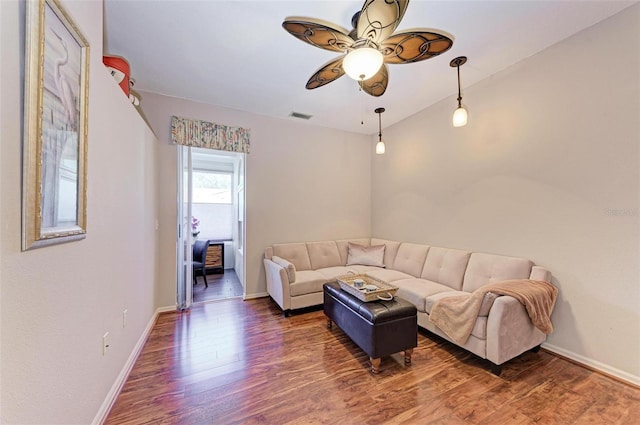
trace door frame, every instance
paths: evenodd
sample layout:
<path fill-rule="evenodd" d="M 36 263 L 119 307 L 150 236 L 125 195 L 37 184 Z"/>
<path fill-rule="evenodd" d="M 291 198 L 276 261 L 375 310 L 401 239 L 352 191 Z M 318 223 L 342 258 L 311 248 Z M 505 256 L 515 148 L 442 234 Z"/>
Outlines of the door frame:
<path fill-rule="evenodd" d="M 189 226 L 192 213 L 192 186 L 191 182 L 193 166 L 191 146 L 176 145 L 177 150 L 177 182 L 176 186 L 177 214 L 177 232 L 176 253 L 177 259 L 176 284 L 177 310 L 188 310 L 193 303 L 192 270 L 192 250 L 187 248 L 192 246 L 192 236 Z M 241 153 L 212 150 L 217 155 L 229 156 L 234 158 L 234 228 L 233 232 L 234 268 L 242 286 L 242 299 L 246 299 L 247 290 L 246 283 L 246 263 L 244 254 L 246 250 L 246 197 L 245 193 L 246 171 L 246 154 Z M 184 191 L 186 187 L 187 193 L 187 202 L 184 202 Z M 205 148 L 195 148 L 199 150 Z"/>

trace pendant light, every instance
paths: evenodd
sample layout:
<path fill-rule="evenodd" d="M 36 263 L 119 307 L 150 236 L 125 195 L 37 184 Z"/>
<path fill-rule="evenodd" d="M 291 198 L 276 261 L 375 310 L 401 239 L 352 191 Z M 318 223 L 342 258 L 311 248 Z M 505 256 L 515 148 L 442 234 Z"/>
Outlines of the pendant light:
<path fill-rule="evenodd" d="M 381 128 L 381 113 L 385 112 L 385 108 L 380 107 L 375 109 L 375 114 L 376 112 L 379 116 L 379 139 L 376 145 L 375 150 L 376 154 L 384 154 L 385 152 L 385 145 L 382 139 Z"/>
<path fill-rule="evenodd" d="M 454 127 L 461 127 L 467 124 L 468 117 L 467 110 L 462 106 L 462 102 L 460 78 L 460 66 L 466 63 L 468 57 L 464 56 L 459 56 L 461 57 L 457 57 L 450 62 L 450 66 L 457 68 L 458 82 L 458 106 L 453 115 L 452 122 Z"/>

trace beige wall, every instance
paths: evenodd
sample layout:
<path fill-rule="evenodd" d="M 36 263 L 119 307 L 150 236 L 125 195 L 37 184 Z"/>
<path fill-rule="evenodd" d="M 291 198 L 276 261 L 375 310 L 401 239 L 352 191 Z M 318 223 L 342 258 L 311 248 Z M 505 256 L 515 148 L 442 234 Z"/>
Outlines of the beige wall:
<path fill-rule="evenodd" d="M 0 424 L 87 424 L 92 422 L 155 311 L 156 241 L 154 222 L 157 206 L 155 185 L 156 165 L 156 142 L 154 136 L 102 65 L 102 1 L 63 1 L 65 7 L 88 40 L 91 46 L 89 102 L 87 236 L 85 240 L 24 252 L 20 251 L 21 94 L 22 88 L 20 60 L 22 53 L 19 39 L 23 37 L 24 19 L 17 1 L 0 1 L 1 52 L 0 71 L 1 110 L 0 179 L 1 224 L 0 229 L 1 277 L 1 377 Z M 102 335 L 108 331 L 111 335 L 111 347 L 106 357 L 102 355 Z M 129 310 L 127 326 L 122 328 L 122 313 L 125 308 Z"/>
<path fill-rule="evenodd" d="M 265 247 L 274 243 L 331 239 L 349 237 L 368 236 L 370 229 L 370 166 L 373 147 L 370 137 L 315 126 L 286 119 L 276 119 L 240 111 L 149 93 L 141 93 L 144 112 L 160 142 L 159 160 L 160 174 L 160 274 L 162 278 L 158 301 L 159 305 L 171 305 L 175 302 L 176 149 L 169 141 L 170 117 L 174 115 L 251 129 L 251 151 L 246 160 L 246 291 L 249 297 L 266 293 L 262 256 Z"/>
<path fill-rule="evenodd" d="M 455 130 L 450 123 L 456 102 L 453 96 L 384 131 L 388 153 L 372 159 L 372 234 L 379 237 L 530 258 L 551 270 L 560 293 L 553 317 L 556 329 L 548 340 L 549 348 L 640 383 L 639 166 L 640 5 L 629 9 L 463 91 L 464 101 L 469 110 L 469 125 Z M 469 55 L 468 67 L 474 67 L 472 51 Z"/>

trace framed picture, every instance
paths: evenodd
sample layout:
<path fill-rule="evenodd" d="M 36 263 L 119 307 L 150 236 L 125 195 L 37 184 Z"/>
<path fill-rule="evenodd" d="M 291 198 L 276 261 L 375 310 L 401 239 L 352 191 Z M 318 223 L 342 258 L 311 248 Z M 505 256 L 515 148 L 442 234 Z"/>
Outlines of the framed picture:
<path fill-rule="evenodd" d="M 26 250 L 86 238 L 86 165 L 87 141 L 89 44 L 57 0 L 28 0 L 26 12 L 24 120 L 22 188 L 22 251 Z"/>

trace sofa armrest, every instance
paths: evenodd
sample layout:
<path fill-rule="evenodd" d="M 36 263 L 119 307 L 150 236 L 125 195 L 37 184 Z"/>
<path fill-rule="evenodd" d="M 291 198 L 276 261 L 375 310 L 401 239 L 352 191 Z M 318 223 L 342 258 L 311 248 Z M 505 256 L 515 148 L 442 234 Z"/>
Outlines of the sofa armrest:
<path fill-rule="evenodd" d="M 546 335 L 534 326 L 529 317 L 524 306 L 512 296 L 499 296 L 494 302 L 489 313 L 487 321 L 486 352 L 487 359 L 497 365 L 501 364 L 521 354 L 526 351 L 539 345 L 546 339 Z"/>
<path fill-rule="evenodd" d="M 545 268 L 540 266 L 533 266 L 530 275 L 530 279 L 533 280 L 543 281 L 547 282 L 551 282 L 551 272 Z"/>
<path fill-rule="evenodd" d="M 286 269 L 274 262 L 268 259 L 263 259 L 265 270 L 267 287 L 267 291 L 274 301 L 279 305 L 281 309 L 286 311 L 290 309 L 290 302 L 289 279 Z"/>
<path fill-rule="evenodd" d="M 288 282 L 291 283 L 295 282 L 296 278 L 296 270 L 294 264 L 282 258 L 277 256 L 273 256 L 270 261 L 272 261 L 285 269 L 288 277 Z"/>

